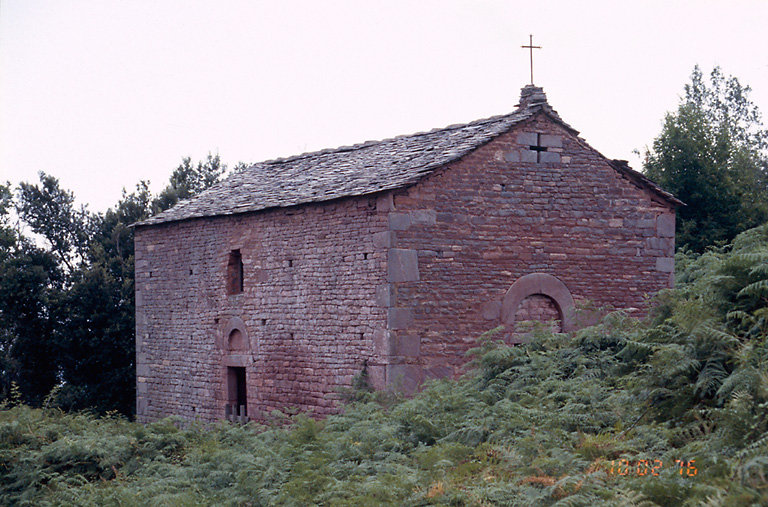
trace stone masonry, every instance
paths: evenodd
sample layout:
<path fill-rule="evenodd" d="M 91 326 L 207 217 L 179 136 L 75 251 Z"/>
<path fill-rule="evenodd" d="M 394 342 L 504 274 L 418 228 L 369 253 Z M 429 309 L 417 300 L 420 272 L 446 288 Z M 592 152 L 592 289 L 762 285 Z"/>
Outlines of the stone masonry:
<path fill-rule="evenodd" d="M 338 410 L 339 389 L 350 385 L 354 376 L 365 369 L 374 387 L 412 391 L 426 379 L 462 374 L 466 352 L 482 333 L 503 324 L 509 342 L 525 339 L 519 328 L 520 320 L 550 320 L 557 330 L 571 331 L 579 325 L 576 307 L 587 300 L 600 307 L 644 309 L 646 296 L 673 285 L 675 207 L 682 203 L 619 161 L 609 160 L 593 149 L 549 107 L 541 88 L 527 86 L 517 110 L 510 115 L 429 132 L 266 163 L 164 213 L 136 225 L 137 415 L 141 422 L 175 414 L 187 419 L 224 419 L 226 405 L 246 405 L 248 418 L 259 419 L 271 410 L 295 407 L 321 416 Z"/>

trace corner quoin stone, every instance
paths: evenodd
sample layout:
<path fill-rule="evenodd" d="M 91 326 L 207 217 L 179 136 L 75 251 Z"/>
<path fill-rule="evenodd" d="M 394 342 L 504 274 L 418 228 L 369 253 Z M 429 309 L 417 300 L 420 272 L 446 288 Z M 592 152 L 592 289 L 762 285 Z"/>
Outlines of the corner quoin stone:
<path fill-rule="evenodd" d="M 410 214 L 404 213 L 390 212 L 388 216 L 388 223 L 390 230 L 406 230 L 410 227 L 411 223 L 411 219 Z"/>
<path fill-rule="evenodd" d="M 418 251 L 410 249 L 396 249 L 394 248 L 389 250 L 388 261 L 388 281 L 392 283 L 399 282 L 419 281 L 418 258 Z"/>
<path fill-rule="evenodd" d="M 663 214 L 658 217 L 656 226 L 658 235 L 661 237 L 675 237 L 675 215 L 671 214 Z"/>
<path fill-rule="evenodd" d="M 656 259 L 656 270 L 663 272 L 674 272 L 674 258 L 670 257 L 661 257 Z"/>
<path fill-rule="evenodd" d="M 388 328 L 393 330 L 396 329 L 405 329 L 412 325 L 414 319 L 413 312 L 410 308 L 389 308 L 388 311 L 387 318 Z"/>

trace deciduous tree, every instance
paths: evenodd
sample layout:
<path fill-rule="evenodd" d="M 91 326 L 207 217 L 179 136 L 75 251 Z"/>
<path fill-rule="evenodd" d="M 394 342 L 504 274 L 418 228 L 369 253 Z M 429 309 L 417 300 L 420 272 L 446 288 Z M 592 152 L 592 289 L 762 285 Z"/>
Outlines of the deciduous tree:
<path fill-rule="evenodd" d="M 744 86 L 734 77 L 725 77 L 718 66 L 713 70 L 707 82 L 697 65 L 693 72 L 677 110 L 666 115 L 662 131 L 645 154 L 644 170 L 648 176 L 670 191 L 688 205 L 677 210 L 677 246 L 686 245 L 694 251 L 703 251 L 707 246 L 730 241 L 740 232 L 765 222 L 768 216 L 768 132 L 763 128 L 759 110 L 749 99 L 750 86 Z"/>

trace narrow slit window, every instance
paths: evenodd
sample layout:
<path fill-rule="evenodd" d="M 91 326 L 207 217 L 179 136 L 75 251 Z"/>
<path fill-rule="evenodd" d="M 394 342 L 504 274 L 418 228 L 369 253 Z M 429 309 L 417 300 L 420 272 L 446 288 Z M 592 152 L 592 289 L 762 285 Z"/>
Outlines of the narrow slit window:
<path fill-rule="evenodd" d="M 243 285 L 244 281 L 242 257 L 239 249 L 230 251 L 227 269 L 227 294 L 237 294 L 243 292 Z"/>

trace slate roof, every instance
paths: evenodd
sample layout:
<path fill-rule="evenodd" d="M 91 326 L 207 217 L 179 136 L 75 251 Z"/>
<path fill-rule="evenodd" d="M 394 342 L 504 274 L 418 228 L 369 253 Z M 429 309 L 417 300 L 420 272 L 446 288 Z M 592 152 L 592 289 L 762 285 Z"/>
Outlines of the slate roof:
<path fill-rule="evenodd" d="M 434 170 L 462 157 L 540 111 L 545 113 L 575 135 L 577 131 L 565 123 L 548 104 L 543 89 L 529 85 L 523 88 L 519 107 L 512 113 L 430 131 L 320 151 L 258 163 L 232 175 L 203 192 L 135 225 L 142 226 L 202 217 L 230 215 L 373 193 L 408 186 Z M 627 168 L 669 198 L 675 199 L 638 173 Z M 617 163 L 616 168 L 624 173 L 624 167 Z"/>

